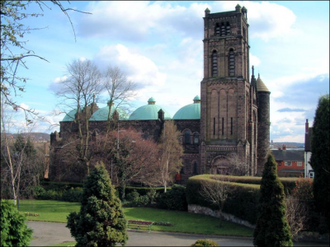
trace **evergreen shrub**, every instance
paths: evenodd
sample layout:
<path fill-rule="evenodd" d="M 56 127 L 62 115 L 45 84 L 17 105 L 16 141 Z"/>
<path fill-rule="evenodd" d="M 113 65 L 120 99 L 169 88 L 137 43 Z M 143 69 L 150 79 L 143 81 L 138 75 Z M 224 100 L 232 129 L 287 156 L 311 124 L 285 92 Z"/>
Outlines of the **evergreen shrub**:
<path fill-rule="evenodd" d="M 75 239 L 77 243 L 76 246 L 99 246 L 101 247 L 114 246 L 118 243 L 124 245 L 128 238 L 126 230 L 127 222 L 122 208 L 120 199 L 116 196 L 114 187 L 111 183 L 108 173 L 103 163 L 95 165 L 95 169 L 91 171 L 84 184 L 80 211 L 70 213 L 67 218 L 68 219 L 67 226 L 70 230 L 71 234 Z"/>
<path fill-rule="evenodd" d="M 172 188 L 165 193 L 161 194 L 158 199 L 157 203 L 160 208 L 172 210 L 187 211 L 188 204 L 187 203 L 186 194 L 186 190 L 185 186 L 179 185 L 173 185 Z"/>
<path fill-rule="evenodd" d="M 19 212 L 15 205 L 11 202 L 6 200 L 1 200 L 1 208 L 0 212 L 1 216 L 0 218 L 1 236 L 1 246 L 29 246 L 30 240 L 31 240 L 33 231 L 29 228 L 27 226 L 25 222 L 25 216 Z"/>

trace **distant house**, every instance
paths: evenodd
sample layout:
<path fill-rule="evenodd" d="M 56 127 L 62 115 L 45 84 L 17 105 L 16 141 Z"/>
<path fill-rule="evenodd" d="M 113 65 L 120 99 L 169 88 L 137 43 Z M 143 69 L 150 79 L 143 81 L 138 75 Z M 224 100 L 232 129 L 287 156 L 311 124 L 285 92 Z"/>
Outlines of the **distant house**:
<path fill-rule="evenodd" d="M 307 120 L 306 118 L 305 129 L 305 150 L 304 154 L 305 166 L 305 172 L 304 170 L 305 177 L 314 178 L 314 173 L 313 169 L 310 164 L 311 152 L 311 144 L 312 132 L 313 128 L 309 128 L 308 118 Z"/>
<path fill-rule="evenodd" d="M 285 145 L 282 146 L 284 147 L 277 149 L 279 150 L 273 150 L 271 151 L 274 156 L 277 163 L 278 167 L 277 166 L 278 175 L 284 177 L 296 177 L 303 176 L 304 174 L 305 165 L 304 154 L 304 150 L 287 150 Z"/>

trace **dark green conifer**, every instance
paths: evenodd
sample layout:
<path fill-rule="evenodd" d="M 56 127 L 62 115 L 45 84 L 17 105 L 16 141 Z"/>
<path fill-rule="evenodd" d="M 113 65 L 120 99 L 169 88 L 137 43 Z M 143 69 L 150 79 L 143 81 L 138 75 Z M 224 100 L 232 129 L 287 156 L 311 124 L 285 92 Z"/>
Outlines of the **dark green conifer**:
<path fill-rule="evenodd" d="M 311 149 L 312 153 L 310 161 L 314 171 L 315 175 L 313 182 L 313 190 L 315 199 L 316 207 L 326 219 L 327 225 L 327 229 L 319 229 L 322 231 L 329 232 L 329 226 L 330 216 L 329 212 L 330 200 L 330 165 L 330 132 L 329 128 L 330 122 L 330 107 L 329 94 L 320 97 L 316 111 L 313 126 L 312 138 L 311 145 Z"/>
<path fill-rule="evenodd" d="M 265 164 L 260 189 L 260 196 L 258 208 L 258 217 L 256 227 L 254 231 L 254 238 L 253 243 L 257 246 L 292 246 L 292 236 L 290 232 L 290 228 L 286 218 L 286 210 L 284 188 L 277 175 L 277 165 L 273 156 L 270 153 L 267 158 L 267 162 Z"/>
<path fill-rule="evenodd" d="M 103 163 L 97 165 L 87 178 L 84 184 L 81 208 L 79 213 L 73 212 L 68 217 L 67 227 L 70 229 L 71 234 L 77 241 L 77 246 L 97 246 L 99 247 L 114 246 L 118 243 L 124 245 L 128 238 L 126 230 L 126 224 L 127 222 L 121 207 L 121 203 L 119 199 L 115 194 L 115 190 L 111 183 L 108 173 L 105 168 Z"/>
<path fill-rule="evenodd" d="M 12 202 L 5 200 L 1 200 L 0 215 L 1 215 L 0 219 L 1 235 L 1 246 L 29 246 L 32 237 L 33 231 L 29 228 L 27 226 L 24 215 L 20 214 L 16 206 Z"/>

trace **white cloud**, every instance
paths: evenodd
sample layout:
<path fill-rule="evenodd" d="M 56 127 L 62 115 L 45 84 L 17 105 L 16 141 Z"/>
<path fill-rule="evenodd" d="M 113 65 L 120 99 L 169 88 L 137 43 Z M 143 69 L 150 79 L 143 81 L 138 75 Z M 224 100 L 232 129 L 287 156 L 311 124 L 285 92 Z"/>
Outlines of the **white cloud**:
<path fill-rule="evenodd" d="M 128 78 L 129 79 L 138 84 L 139 87 L 152 86 L 159 86 L 164 84 L 166 80 L 166 74 L 159 71 L 157 66 L 151 59 L 136 52 L 132 49 L 130 49 L 125 46 L 121 44 L 106 46 L 101 48 L 99 52 L 96 55 L 93 60 L 104 70 L 107 66 L 116 66 L 123 70 Z"/>

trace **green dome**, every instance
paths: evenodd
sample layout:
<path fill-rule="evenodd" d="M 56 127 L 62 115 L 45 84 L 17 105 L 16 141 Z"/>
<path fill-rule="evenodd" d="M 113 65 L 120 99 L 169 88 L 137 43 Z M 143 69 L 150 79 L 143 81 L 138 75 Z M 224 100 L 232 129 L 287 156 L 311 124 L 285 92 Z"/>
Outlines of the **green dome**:
<path fill-rule="evenodd" d="M 107 106 L 99 109 L 91 116 L 90 121 L 106 121 L 108 120 L 109 106 Z M 116 109 L 119 114 L 119 120 L 125 120 L 127 119 L 127 115 L 126 112 L 119 108 L 115 109 L 115 107 L 112 107 L 110 116 L 111 118 L 113 114 Z"/>
<path fill-rule="evenodd" d="M 194 102 L 195 103 L 187 105 L 178 110 L 173 117 L 174 120 L 178 120 L 195 119 L 200 119 L 200 97 L 195 95 Z"/>
<path fill-rule="evenodd" d="M 69 121 L 74 121 L 76 112 L 77 112 L 77 109 L 74 109 L 72 110 L 68 113 L 66 114 L 62 121 L 71 122 Z"/>
<path fill-rule="evenodd" d="M 129 120 L 157 120 L 158 118 L 158 113 L 161 108 L 164 112 L 164 118 L 167 119 L 171 119 L 171 115 L 163 108 L 161 106 L 154 104 L 157 102 L 154 100 L 155 99 L 151 97 L 148 101 L 148 105 L 145 105 L 138 108 L 130 115 Z"/>

